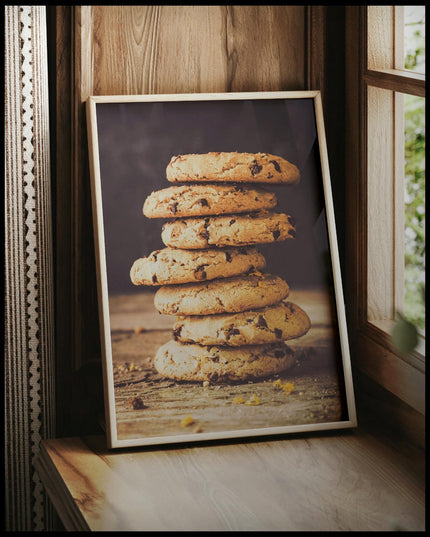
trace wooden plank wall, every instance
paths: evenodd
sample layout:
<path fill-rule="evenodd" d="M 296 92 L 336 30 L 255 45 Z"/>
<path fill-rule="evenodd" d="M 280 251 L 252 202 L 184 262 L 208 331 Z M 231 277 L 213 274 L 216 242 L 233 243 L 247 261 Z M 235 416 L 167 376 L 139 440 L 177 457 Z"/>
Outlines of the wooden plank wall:
<path fill-rule="evenodd" d="M 55 225 L 57 390 L 59 423 L 57 435 L 81 433 L 94 425 L 88 410 L 97 408 L 101 395 L 88 386 L 101 386 L 100 352 L 88 157 L 84 104 L 88 95 L 262 91 L 322 89 L 324 99 L 325 53 L 325 6 L 48 6 L 48 26 L 50 45 L 53 173 L 56 213 Z"/>

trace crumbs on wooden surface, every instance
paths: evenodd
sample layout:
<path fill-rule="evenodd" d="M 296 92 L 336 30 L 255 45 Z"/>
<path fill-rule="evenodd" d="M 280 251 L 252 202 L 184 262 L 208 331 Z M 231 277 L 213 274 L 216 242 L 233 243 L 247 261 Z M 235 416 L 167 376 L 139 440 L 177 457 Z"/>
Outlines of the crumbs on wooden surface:
<path fill-rule="evenodd" d="M 288 382 L 282 383 L 281 379 L 277 379 L 277 380 L 273 382 L 273 387 L 278 390 L 282 390 L 288 395 L 292 392 L 294 388 L 294 384 L 292 382 Z"/>
<path fill-rule="evenodd" d="M 242 396 L 237 396 L 232 400 L 232 404 L 237 404 L 254 405 L 258 405 L 260 404 L 260 400 L 254 393 L 249 399 L 245 401 Z"/>
<path fill-rule="evenodd" d="M 133 363 L 124 362 L 126 363 L 118 363 L 114 362 L 113 365 L 114 374 L 116 375 L 120 375 L 125 374 L 131 372 L 141 371 L 142 369 L 141 367 L 132 362 Z"/>
<path fill-rule="evenodd" d="M 260 404 L 260 400 L 254 393 L 246 402 L 245 400 L 245 405 L 258 405 Z"/>
<path fill-rule="evenodd" d="M 134 333 L 137 334 L 143 333 L 146 332 L 146 328 L 143 326 L 138 326 L 134 327 Z"/>
<path fill-rule="evenodd" d="M 131 398 L 130 397 L 129 402 L 130 406 L 135 410 L 139 410 L 142 409 L 147 408 L 147 404 L 146 406 L 140 396 L 135 396 Z"/>
<path fill-rule="evenodd" d="M 195 422 L 192 416 L 190 414 L 189 416 L 183 417 L 180 422 L 180 425 L 183 427 L 187 427 L 192 425 L 196 423 Z"/>

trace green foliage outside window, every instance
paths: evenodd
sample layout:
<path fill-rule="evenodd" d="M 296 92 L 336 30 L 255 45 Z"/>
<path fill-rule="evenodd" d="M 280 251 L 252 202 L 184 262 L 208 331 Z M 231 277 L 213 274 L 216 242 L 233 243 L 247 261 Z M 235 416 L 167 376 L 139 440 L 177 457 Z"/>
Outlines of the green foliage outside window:
<path fill-rule="evenodd" d="M 405 318 L 421 329 L 425 330 L 425 161 L 425 98 L 405 94 L 405 307 L 404 312 Z M 424 10 L 423 6 L 411 6 L 411 10 L 415 7 L 415 18 L 412 11 L 412 20 L 406 21 L 405 30 L 405 68 L 423 72 L 425 60 L 425 41 Z M 416 11 L 419 7 L 422 11 Z"/>
<path fill-rule="evenodd" d="M 425 112 L 425 102 L 423 98 L 406 95 L 405 102 L 405 228 L 405 317 L 421 329 L 425 329 L 425 302 L 424 298 L 425 290 Z"/>

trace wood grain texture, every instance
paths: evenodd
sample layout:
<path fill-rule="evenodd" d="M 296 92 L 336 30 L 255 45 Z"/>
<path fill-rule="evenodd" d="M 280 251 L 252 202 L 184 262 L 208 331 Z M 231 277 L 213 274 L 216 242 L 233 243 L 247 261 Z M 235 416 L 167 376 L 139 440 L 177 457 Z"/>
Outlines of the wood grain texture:
<path fill-rule="evenodd" d="M 328 96 L 326 94 L 326 87 L 328 83 L 326 79 L 327 60 L 326 55 L 327 38 L 326 33 L 326 6 L 309 6 L 307 12 L 307 48 L 309 52 L 307 59 L 307 77 L 309 89 L 313 89 L 321 91 L 321 97 L 323 104 L 323 109 L 326 110 L 326 104 Z"/>
<path fill-rule="evenodd" d="M 361 338 L 357 343 L 357 351 L 363 357 L 360 362 L 360 370 L 371 378 L 377 381 L 388 390 L 395 394 L 414 409 L 421 413 L 424 423 L 425 409 L 425 372 L 417 368 L 412 366 L 404 360 L 399 359 L 387 338 L 380 335 L 380 331 L 369 323 L 369 326 L 366 331 L 366 337 Z M 376 363 L 375 359 L 375 354 L 380 358 Z"/>
<path fill-rule="evenodd" d="M 92 27 L 84 36 L 83 46 L 86 50 L 81 57 L 85 60 L 81 70 L 93 73 L 91 88 L 94 95 L 165 93 L 184 93 L 305 89 L 305 59 L 304 24 L 305 10 L 302 6 L 93 6 L 90 11 L 80 14 Z M 108 34 L 110 39 L 103 39 Z"/>
<path fill-rule="evenodd" d="M 367 6 L 367 12 L 368 28 L 369 28 L 367 45 L 368 49 L 367 69 L 375 69 L 394 68 L 394 12 L 395 6 Z"/>
<path fill-rule="evenodd" d="M 346 232 L 345 261 L 346 265 L 345 278 L 345 294 L 353 363 L 358 361 L 359 357 L 355 351 L 355 341 L 363 324 L 366 320 L 367 308 L 367 192 L 366 184 L 367 168 L 358 148 L 366 147 L 367 141 L 367 117 L 362 111 L 367 98 L 366 87 L 362 78 L 366 65 L 366 54 L 367 48 L 362 36 L 366 22 L 363 10 L 357 6 L 347 6 L 345 13 L 345 33 L 348 37 L 345 42 L 346 54 L 346 99 L 345 150 L 347 155 L 346 164 L 346 193 L 345 200 L 347 217 L 345 223 Z"/>
<path fill-rule="evenodd" d="M 213 444 L 164 450 L 140 449 L 109 452 L 102 437 L 58 439 L 44 442 L 40 470 L 67 529 L 90 529 L 94 531 L 217 531 L 356 531 L 425 530 L 424 472 L 411 470 L 407 457 L 369 434 L 329 435 L 227 444 Z"/>
<path fill-rule="evenodd" d="M 396 71 L 392 69 L 386 69 L 379 71 L 367 71 L 364 76 L 364 78 L 368 85 L 372 85 L 381 88 L 400 92 L 401 93 L 407 93 L 421 97 L 426 97 L 426 92 L 425 75 L 407 71 Z"/>
<path fill-rule="evenodd" d="M 67 400 L 64 396 L 64 390 L 70 385 L 65 381 L 74 371 L 74 344 L 73 329 L 74 317 L 71 312 L 72 304 L 72 280 L 71 245 L 73 229 L 71 225 L 71 158 L 71 131 L 63 126 L 71 124 L 70 50 L 71 36 L 70 12 L 66 6 L 47 7 L 48 42 L 50 85 L 50 102 L 52 128 L 51 133 L 53 142 L 51 147 L 53 183 L 57 187 L 53 189 L 54 205 L 54 237 L 55 303 L 56 349 L 61 348 L 63 351 L 59 360 L 57 351 L 56 383 L 64 388 L 56 391 L 57 419 L 57 434 L 63 434 L 62 425 Z M 58 260 L 69 260 L 63 264 Z M 56 206 L 62 210 L 55 210 Z"/>
<path fill-rule="evenodd" d="M 93 30 L 91 6 L 79 6 L 73 8 L 72 43 L 72 63 L 71 140 L 72 167 L 71 218 L 72 235 L 71 252 L 72 274 L 72 301 L 74 348 L 74 361 L 77 369 L 90 360 L 100 356 L 99 327 L 97 308 L 98 301 L 96 276 L 94 268 L 95 260 L 92 218 L 92 210 L 89 171 L 88 144 L 86 126 L 85 105 L 84 101 L 93 90 L 93 77 L 95 66 L 89 59 L 91 56 L 87 44 Z"/>
<path fill-rule="evenodd" d="M 394 319 L 394 292 L 395 288 L 394 273 L 394 254 L 395 248 L 393 224 L 394 220 L 394 186 L 393 182 L 394 170 L 394 150 L 392 136 L 385 133 L 393 133 L 394 104 L 393 95 L 391 91 L 368 87 L 368 101 L 367 106 L 369 111 L 367 123 L 369 136 L 367 164 L 368 190 L 367 240 L 368 250 L 367 256 L 368 264 L 368 308 L 367 317 L 369 321 L 380 319 Z"/>

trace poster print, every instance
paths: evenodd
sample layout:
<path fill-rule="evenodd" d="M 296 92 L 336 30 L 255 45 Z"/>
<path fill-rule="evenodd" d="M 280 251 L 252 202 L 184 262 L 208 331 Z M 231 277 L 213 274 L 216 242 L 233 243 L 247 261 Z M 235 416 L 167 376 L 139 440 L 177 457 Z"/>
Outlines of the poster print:
<path fill-rule="evenodd" d="M 319 91 L 248 93 L 89 97 L 87 108 L 103 363 L 107 439 L 110 448 L 231 438 L 353 427 L 356 423 L 354 400 L 321 102 Z"/>

